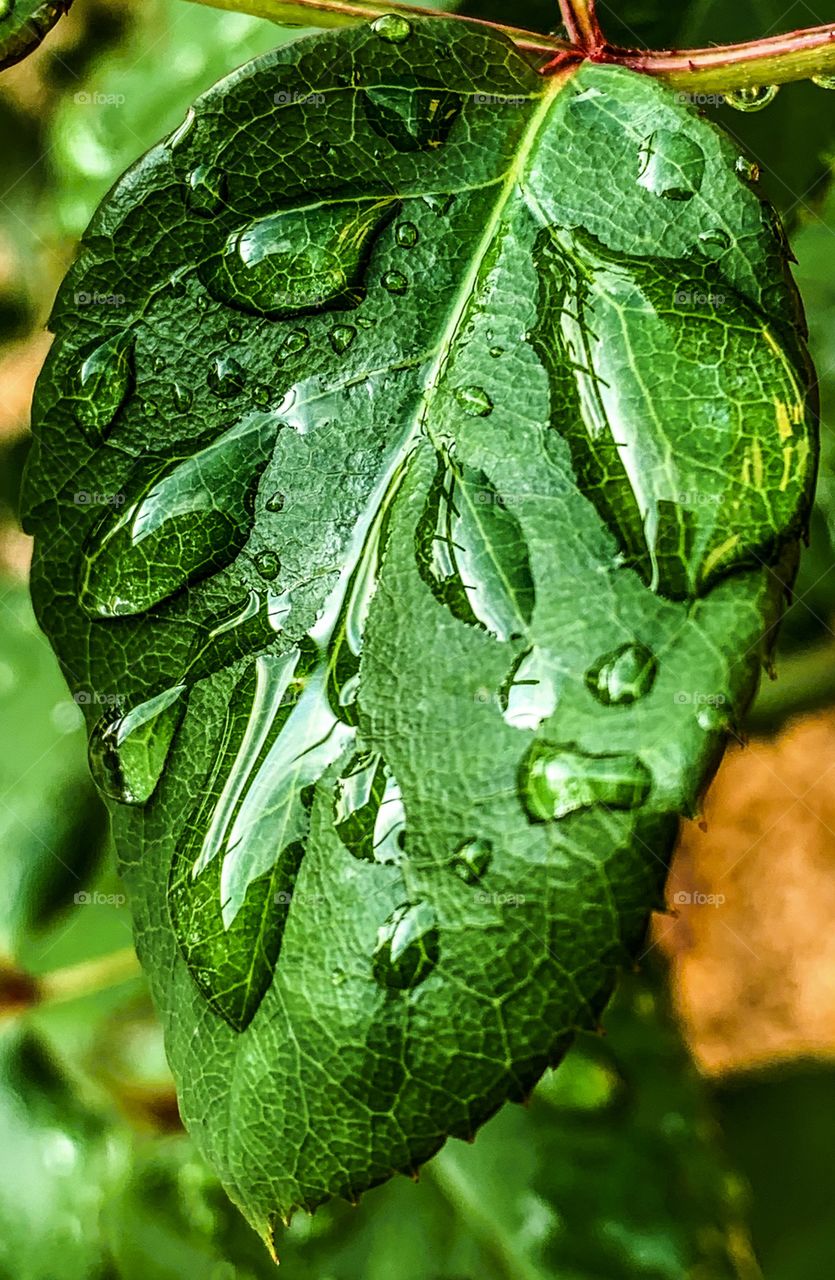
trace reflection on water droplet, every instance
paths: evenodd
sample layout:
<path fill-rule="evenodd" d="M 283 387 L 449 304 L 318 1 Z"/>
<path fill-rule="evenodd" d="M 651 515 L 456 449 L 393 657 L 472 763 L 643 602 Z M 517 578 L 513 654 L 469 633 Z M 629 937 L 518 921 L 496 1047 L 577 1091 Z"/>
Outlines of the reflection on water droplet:
<path fill-rule="evenodd" d="M 835 75 L 827 74 L 820 74 L 811 77 L 813 84 L 823 89 L 830 90 L 835 90 Z"/>
<path fill-rule="evenodd" d="M 561 679 L 552 659 L 544 650 L 534 647 L 523 652 L 517 657 L 499 693 L 499 700 L 505 721 L 514 728 L 525 730 L 535 730 L 555 711 L 558 701 Z"/>
<path fill-rule="evenodd" d="M 257 384 L 252 392 L 252 398 L 254 403 L 261 407 L 266 407 L 270 402 L 272 398 L 272 393 L 270 388 L 264 384 Z"/>
<path fill-rule="evenodd" d="M 330 331 L 329 338 L 330 343 L 335 353 L 339 355 L 344 354 L 352 344 L 356 335 L 356 329 L 350 325 L 337 325 Z"/>
<path fill-rule="evenodd" d="M 753 183 L 758 181 L 760 176 L 760 169 L 759 164 L 748 159 L 747 157 L 740 155 L 737 159 L 735 165 L 735 173 L 745 180 Z"/>
<path fill-rule="evenodd" d="M 190 409 L 193 401 L 193 395 L 191 389 L 178 382 L 173 385 L 172 393 L 175 407 L 179 412 L 184 413 Z"/>
<path fill-rule="evenodd" d="M 379 929 L 372 960 L 373 975 L 381 986 L 393 989 L 410 989 L 424 981 L 437 963 L 439 952 L 439 932 L 434 912 L 428 903 L 422 901 L 415 904 L 404 904 L 397 908 Z"/>
<path fill-rule="evenodd" d="M 408 221 L 404 221 L 397 226 L 395 234 L 396 243 L 401 247 L 406 248 L 410 248 L 414 247 L 419 238 L 418 230 L 414 223 Z"/>
<path fill-rule="evenodd" d="M 352 855 L 360 859 L 386 864 L 401 862 L 405 830 L 405 814 L 398 784 L 379 753 L 360 753 L 352 757 L 336 784 L 334 800 L 334 824 L 341 841 Z"/>
<path fill-rule="evenodd" d="M 208 216 L 215 214 L 225 203 L 227 188 L 227 179 L 224 173 L 210 165 L 202 164 L 193 169 L 188 176 L 187 202 L 190 209 L 197 214 Z"/>
<path fill-rule="evenodd" d="M 240 363 L 232 357 L 227 355 L 222 355 L 214 358 L 207 375 L 207 383 L 211 391 L 220 398 L 230 398 L 240 393 L 245 385 L 246 374 Z"/>
<path fill-rule="evenodd" d="M 698 233 L 699 250 L 708 258 L 715 260 L 722 256 L 730 247 L 732 243 L 730 235 L 720 227 Z"/>
<path fill-rule="evenodd" d="M 492 859 L 493 847 L 491 840 L 474 837 L 465 841 L 459 846 L 454 855 L 451 866 L 456 875 L 466 883 L 472 885 L 477 884 L 486 872 Z"/>
<path fill-rule="evenodd" d="M 124 486 L 124 504 L 104 517 L 92 531 L 83 551 L 79 585 L 79 602 L 91 618 L 109 618 L 141 613 L 186 585 L 228 564 L 243 547 L 251 528 L 253 499 L 258 480 L 272 453 L 277 425 L 270 416 L 258 414 L 246 419 L 195 453 L 154 465 L 143 460 L 129 477 Z"/>
<path fill-rule="evenodd" d="M 489 349 L 489 353 L 492 358 L 500 358 L 504 353 L 504 348 L 498 346 L 494 346 Z"/>
<path fill-rule="evenodd" d="M 86 437 L 96 444 L 104 439 L 116 416 L 132 390 L 134 375 L 134 340 L 131 332 L 122 332 L 96 346 L 82 362 L 74 397 L 74 414 Z"/>
<path fill-rule="evenodd" d="M 108 712 L 95 724 L 90 737 L 88 755 L 92 775 L 100 791 L 106 796 L 125 804 L 143 805 L 150 799 L 162 773 L 174 735 L 184 712 L 185 701 L 181 696 L 186 688 L 182 684 L 167 690 L 124 713 Z"/>
<path fill-rule="evenodd" d="M 285 211 L 255 220 L 230 235 L 222 250 L 211 256 L 200 272 L 204 284 L 218 300 L 255 315 L 276 318 L 328 308 L 355 306 L 362 299 L 365 265 L 374 239 L 396 210 L 398 202 L 394 197 L 323 202 Z"/>
<path fill-rule="evenodd" d="M 728 733 L 732 727 L 732 717 L 728 707 L 723 702 L 706 703 L 698 707 L 696 719 L 700 728 L 709 733 Z"/>
<path fill-rule="evenodd" d="M 411 24 L 404 16 L 392 14 L 384 14 L 371 23 L 371 29 L 386 42 L 398 44 L 406 40 L 411 34 Z"/>
<path fill-rule="evenodd" d="M 657 196 L 678 201 L 688 200 L 699 191 L 704 173 L 704 155 L 699 145 L 684 132 L 674 132 L 663 128 L 655 131 L 645 139 L 639 150 L 638 165 L 638 181 L 640 185 Z"/>
<path fill-rule="evenodd" d="M 173 132 L 168 137 L 165 144 L 170 151 L 175 151 L 184 145 L 191 135 L 195 127 L 197 118 L 193 107 L 189 109 L 181 125 Z"/>
<path fill-rule="evenodd" d="M 580 750 L 573 744 L 560 745 L 537 739 L 525 755 L 520 770 L 520 796 L 529 816 L 536 821 L 548 821 L 562 818 L 574 812 L 599 805 L 607 808 L 628 810 L 639 807 L 647 798 L 651 785 L 651 775 L 640 757 L 625 753 L 594 755 Z"/>
<path fill-rule="evenodd" d="M 284 507 L 286 499 L 284 494 L 280 492 L 276 492 L 268 498 L 265 505 L 268 511 L 273 512 L 280 512 Z"/>
<path fill-rule="evenodd" d="M 401 272 L 394 270 L 388 270 L 382 277 L 381 282 L 384 288 L 389 292 L 396 295 L 402 295 L 407 292 L 409 283 L 407 277 Z"/>
<path fill-rule="evenodd" d="M 308 347 L 310 342 L 309 334 L 307 330 L 301 328 L 291 332 L 285 340 L 276 357 L 276 363 L 278 363 L 286 356 L 300 353 Z"/>
<path fill-rule="evenodd" d="M 778 85 L 744 87 L 726 91 L 724 95 L 726 104 L 736 110 L 744 112 L 755 112 L 763 109 L 769 105 L 777 95 L 779 89 Z"/>
<path fill-rule="evenodd" d="M 457 401 L 469 416 L 475 416 L 486 417 L 493 411 L 493 402 L 484 389 L 478 386 L 463 386 L 455 389 L 453 393 Z"/>
<path fill-rule="evenodd" d="M 242 336 L 242 328 L 237 324 L 230 324 L 226 330 L 227 340 L 231 343 L 235 343 L 239 342 Z"/>
<path fill-rule="evenodd" d="M 461 109 L 461 97 L 445 89 L 416 84 L 412 86 L 378 85 L 367 89 L 362 96 L 368 122 L 377 134 L 387 140 L 398 152 L 411 152 L 439 147 L 446 139 Z"/>
<path fill-rule="evenodd" d="M 627 643 L 600 658 L 586 673 L 585 682 L 591 693 L 605 706 L 630 704 L 643 697 L 651 690 L 657 673 L 657 662 L 650 650 L 640 643 Z"/>
<path fill-rule="evenodd" d="M 277 577 L 280 571 L 280 559 L 274 552 L 266 550 L 258 554 L 255 559 L 255 564 L 261 576 L 266 579 L 271 580 Z"/>

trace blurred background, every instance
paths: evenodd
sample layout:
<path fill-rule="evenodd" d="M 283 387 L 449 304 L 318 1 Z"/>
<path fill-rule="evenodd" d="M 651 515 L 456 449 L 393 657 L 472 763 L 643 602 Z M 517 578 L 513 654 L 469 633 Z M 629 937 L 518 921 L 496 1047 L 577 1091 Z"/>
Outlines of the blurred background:
<path fill-rule="evenodd" d="M 584 1036 L 524 1107 L 508 1106 L 468 1145 L 453 1141 L 413 1183 L 403 1178 L 368 1194 L 357 1208 L 340 1204 L 296 1221 L 279 1247 L 285 1276 L 318 1280 L 820 1280 L 835 1271 L 835 821 L 835 95 L 804 83 L 786 87 L 763 113 L 745 116 L 720 105 L 711 112 L 760 165 L 764 189 L 784 217 L 795 255 L 823 392 L 823 463 L 811 539 L 777 653 L 778 681 L 765 680 L 742 743 L 733 746 L 707 798 L 701 822 L 685 823 L 668 890 L 672 913 L 655 917 L 637 973 L 626 975 L 598 1036 Z M 183 1134 L 157 1024 L 133 953 L 129 910 L 118 880 L 104 813 L 87 776 L 82 718 L 32 617 L 26 584 L 30 547 L 18 524 L 17 501 L 32 387 L 50 340 L 44 328 L 55 292 L 94 208 L 122 170 L 179 122 L 192 98 L 234 67 L 300 32 L 182 0 L 78 0 L 36 53 L 0 75 L 0 861 L 0 1123 L 6 1172 L 0 1182 L 0 1280 L 255 1280 L 275 1273 L 263 1247 L 226 1198 Z M 835 12 L 796 0 L 597 0 L 608 35 L 624 44 L 666 47 L 745 39 L 835 20 Z M 544 31 L 556 27 L 556 0 L 468 0 L 462 12 Z"/>

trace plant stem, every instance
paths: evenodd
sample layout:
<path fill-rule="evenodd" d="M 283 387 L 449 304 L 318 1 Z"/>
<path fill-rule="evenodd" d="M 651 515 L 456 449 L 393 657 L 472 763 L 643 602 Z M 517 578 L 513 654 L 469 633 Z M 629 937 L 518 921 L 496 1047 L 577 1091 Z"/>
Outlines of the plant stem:
<path fill-rule="evenodd" d="M 141 971 L 135 951 L 131 946 L 104 956 L 52 971 L 37 979 L 38 1003 L 54 1003 L 73 1000 L 122 983 L 139 976 Z"/>
<path fill-rule="evenodd" d="M 670 86 L 705 92 L 720 92 L 736 88 L 788 83 L 821 74 L 835 74 L 835 22 L 826 25 L 741 44 L 679 51 L 646 52 L 610 49 L 604 58 L 634 70 L 663 78 Z"/>
<path fill-rule="evenodd" d="M 605 40 L 595 10 L 595 0 L 559 0 L 563 21 L 572 44 L 580 49 L 589 53 L 605 46 Z"/>
<path fill-rule="evenodd" d="M 520 48 L 536 55 L 547 57 L 569 52 L 572 46 L 564 40 L 552 36 L 454 14 L 447 15 L 440 11 L 401 3 L 387 3 L 383 0 L 192 0 L 195 2 L 230 11 L 245 13 L 283 25 L 334 28 L 371 20 L 385 14 L 398 13 L 408 17 L 450 17 L 461 22 L 492 29 L 506 35 Z"/>

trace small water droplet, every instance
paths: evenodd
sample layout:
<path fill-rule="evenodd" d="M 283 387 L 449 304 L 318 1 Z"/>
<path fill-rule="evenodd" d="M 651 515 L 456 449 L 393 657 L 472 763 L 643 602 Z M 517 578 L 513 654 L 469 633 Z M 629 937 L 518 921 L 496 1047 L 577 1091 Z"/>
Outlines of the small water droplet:
<path fill-rule="evenodd" d="M 726 104 L 736 110 L 744 112 L 755 112 L 764 109 L 775 99 L 779 90 L 779 85 L 765 85 L 745 87 L 726 91 L 724 95 Z"/>
<path fill-rule="evenodd" d="M 216 213 L 225 203 L 227 191 L 227 180 L 225 174 L 211 165 L 201 164 L 188 174 L 187 203 L 192 211 L 203 216 L 210 216 Z"/>
<path fill-rule="evenodd" d="M 493 403 L 483 388 L 476 386 L 465 386 L 454 389 L 455 399 L 469 416 L 487 417 L 492 411 Z"/>
<path fill-rule="evenodd" d="M 173 152 L 183 146 L 190 137 L 195 128 L 197 119 L 196 114 L 193 108 L 189 109 L 181 125 L 170 135 L 166 141 L 166 146 Z"/>
<path fill-rule="evenodd" d="M 284 508 L 286 499 L 284 494 L 280 492 L 276 492 L 269 497 L 266 502 L 266 509 L 271 512 L 280 512 Z"/>
<path fill-rule="evenodd" d="M 505 348 L 498 346 L 494 346 L 489 349 L 489 353 L 492 358 L 500 358 L 504 353 Z"/>
<path fill-rule="evenodd" d="M 740 155 L 737 159 L 735 165 L 735 173 L 745 180 L 753 183 L 758 181 L 760 176 L 760 168 L 758 163 Z"/>
<path fill-rule="evenodd" d="M 404 42 L 410 36 L 412 29 L 411 24 L 404 16 L 393 14 L 384 14 L 371 23 L 372 30 L 386 42 L 397 44 Z"/>
<path fill-rule="evenodd" d="M 236 343 L 240 341 L 242 336 L 242 328 L 237 324 L 230 324 L 226 329 L 227 340 L 231 343 Z"/>
<path fill-rule="evenodd" d="M 835 75 L 829 74 L 821 74 L 811 77 L 812 83 L 821 88 L 828 90 L 835 90 Z"/>
<path fill-rule="evenodd" d="M 696 719 L 700 728 L 709 733 L 729 732 L 732 727 L 732 717 L 728 708 L 723 702 L 702 704 L 697 710 Z"/>
<path fill-rule="evenodd" d="M 574 812 L 599 805 L 607 808 L 629 810 L 639 807 L 647 798 L 651 785 L 651 773 L 639 757 L 625 753 L 594 755 L 580 750 L 573 744 L 561 745 L 537 739 L 525 755 L 520 770 L 520 795 L 525 808 L 533 821 L 548 821 L 562 818 Z"/>
<path fill-rule="evenodd" d="M 275 358 L 276 363 L 280 363 L 286 356 L 291 355 L 298 354 L 306 349 L 310 343 L 310 339 L 308 331 L 303 328 L 295 330 L 288 335 Z"/>
<path fill-rule="evenodd" d="M 280 571 L 280 559 L 276 553 L 266 550 L 259 553 L 255 558 L 255 564 L 261 576 L 268 580 L 271 580 L 277 577 Z"/>
<path fill-rule="evenodd" d="M 439 955 L 439 932 L 434 912 L 428 903 L 422 901 L 414 904 L 403 904 L 394 911 L 380 928 L 372 960 L 373 975 L 381 986 L 396 989 L 410 989 L 423 982 L 435 966 Z"/>
<path fill-rule="evenodd" d="M 347 980 L 347 974 L 340 968 L 335 968 L 331 974 L 331 981 L 334 986 L 340 986 Z"/>
<path fill-rule="evenodd" d="M 238 361 L 230 356 L 225 355 L 216 357 L 210 366 L 207 378 L 207 383 L 211 391 L 220 398 L 230 398 L 240 393 L 245 385 L 245 371 Z"/>
<path fill-rule="evenodd" d="M 329 341 L 335 353 L 339 355 L 344 354 L 352 344 L 356 336 L 356 330 L 352 325 L 337 325 L 329 332 Z"/>
<path fill-rule="evenodd" d="M 254 494 L 260 477 L 271 456 L 277 428 L 273 418 L 260 414 L 251 416 L 195 452 L 166 462 L 142 460 L 123 485 L 124 505 L 105 514 L 85 544 L 80 570 L 79 599 L 83 609 L 92 618 L 110 618 L 140 613 L 173 594 L 183 586 L 221 568 L 235 558 L 250 534 Z"/>
<path fill-rule="evenodd" d="M 452 860 L 452 868 L 456 875 L 466 883 L 472 885 L 477 884 L 486 872 L 492 859 L 493 847 L 491 840 L 474 837 L 464 841 L 457 849 Z"/>
<path fill-rule="evenodd" d="M 92 775 L 100 791 L 106 796 L 123 804 L 143 805 L 150 799 L 162 773 L 174 735 L 179 725 L 185 705 L 181 697 L 185 690 L 184 684 L 169 689 L 124 713 L 108 711 L 95 725 L 90 737 L 88 755 Z"/>
<path fill-rule="evenodd" d="M 407 292 L 409 285 L 407 277 L 402 273 L 396 270 L 388 270 L 382 277 L 381 283 L 386 290 L 391 293 L 397 295 L 402 295 Z"/>
<path fill-rule="evenodd" d="M 657 662 L 650 650 L 640 643 L 627 643 L 600 658 L 586 673 L 585 682 L 591 693 L 605 706 L 628 705 L 645 696 L 652 688 L 657 672 Z"/>
<path fill-rule="evenodd" d="M 698 144 L 684 132 L 676 132 L 666 129 L 658 129 L 648 136 L 640 146 L 638 158 L 638 181 L 641 186 L 659 197 L 679 201 L 690 200 L 700 189 L 704 171 L 704 153 Z"/>
<path fill-rule="evenodd" d="M 204 312 L 208 310 L 212 305 L 212 300 L 207 294 L 203 293 L 196 294 L 195 305 L 199 311 Z"/>
<path fill-rule="evenodd" d="M 408 221 L 404 221 L 397 226 L 395 234 L 396 243 L 401 247 L 406 248 L 412 248 L 418 243 L 419 235 L 417 228 L 414 223 Z"/>
<path fill-rule="evenodd" d="M 699 248 L 703 254 L 713 260 L 719 259 L 731 246 L 732 242 L 730 235 L 720 227 L 700 232 L 698 236 Z"/>
<path fill-rule="evenodd" d="M 186 413 L 190 408 L 193 401 L 193 395 L 191 389 L 178 382 L 174 383 L 172 392 L 175 407 L 179 412 Z"/>
<path fill-rule="evenodd" d="M 128 397 L 133 386 L 134 374 L 134 342 L 132 334 L 124 331 L 101 343 L 83 360 L 74 397 L 74 413 L 85 435 L 93 442 L 98 443 L 104 439 L 118 412 Z"/>
<path fill-rule="evenodd" d="M 153 371 L 158 373 L 164 370 L 167 365 L 167 361 L 165 357 L 161 355 L 157 355 L 152 362 L 152 367 Z"/>
<path fill-rule="evenodd" d="M 254 403 L 261 407 L 266 407 L 270 402 L 272 398 L 272 393 L 270 388 L 265 384 L 257 384 L 252 392 L 252 398 Z"/>

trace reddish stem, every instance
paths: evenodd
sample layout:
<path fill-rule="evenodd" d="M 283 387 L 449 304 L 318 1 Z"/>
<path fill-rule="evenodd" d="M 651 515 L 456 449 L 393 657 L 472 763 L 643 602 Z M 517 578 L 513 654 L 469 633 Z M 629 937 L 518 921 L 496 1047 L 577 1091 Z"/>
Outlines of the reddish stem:
<path fill-rule="evenodd" d="M 559 0 L 562 17 L 571 43 L 579 50 L 589 56 L 605 46 L 605 39 L 596 12 L 595 0 Z"/>
<path fill-rule="evenodd" d="M 611 60 L 637 71 L 671 78 L 682 76 L 691 81 L 696 76 L 711 76 L 730 68 L 751 70 L 754 65 L 762 83 L 780 82 L 783 78 L 794 79 L 801 63 L 812 63 L 822 50 L 835 50 L 835 23 L 738 44 L 693 49 L 648 52 L 639 50 L 609 50 L 604 52 L 604 60 Z M 781 68 L 780 63 L 787 57 L 792 61 Z"/>

